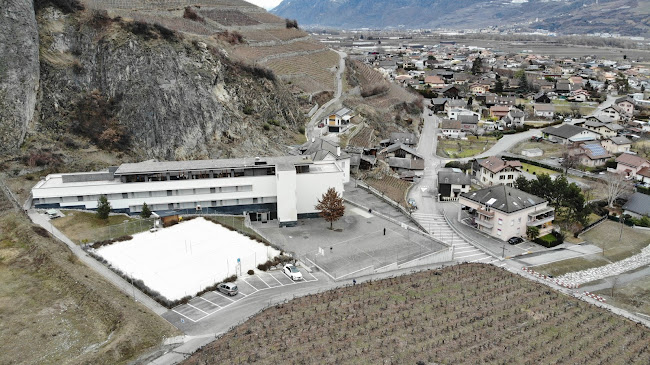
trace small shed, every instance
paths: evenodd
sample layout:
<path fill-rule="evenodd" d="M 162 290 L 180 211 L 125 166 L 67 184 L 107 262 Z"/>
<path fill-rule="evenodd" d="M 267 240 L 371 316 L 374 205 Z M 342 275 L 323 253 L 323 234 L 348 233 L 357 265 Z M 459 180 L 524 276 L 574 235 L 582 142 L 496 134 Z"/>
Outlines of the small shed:
<path fill-rule="evenodd" d="M 160 211 L 152 212 L 152 216 L 156 219 L 154 226 L 157 227 L 168 227 L 172 225 L 176 224 L 180 221 L 179 212 L 172 210 L 166 210 L 164 211 Z"/>

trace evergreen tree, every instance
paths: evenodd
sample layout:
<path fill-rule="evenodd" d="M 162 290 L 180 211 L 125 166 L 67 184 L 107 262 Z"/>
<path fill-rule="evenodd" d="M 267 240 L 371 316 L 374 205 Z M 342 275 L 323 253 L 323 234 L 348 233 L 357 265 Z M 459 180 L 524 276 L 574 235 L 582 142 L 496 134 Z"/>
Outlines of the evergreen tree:
<path fill-rule="evenodd" d="M 142 218 L 146 218 L 145 219 L 150 217 L 152 213 L 146 202 L 143 205 L 140 215 Z"/>
<path fill-rule="evenodd" d="M 504 86 L 502 81 L 500 77 L 499 76 L 496 80 L 494 91 L 497 93 L 499 93 L 503 92 L 503 90 Z"/>
<path fill-rule="evenodd" d="M 480 57 L 476 57 L 473 62 L 471 69 L 471 73 L 474 75 L 476 75 L 482 72 L 482 60 Z"/>
<path fill-rule="evenodd" d="M 97 210 L 96 215 L 99 219 L 103 219 L 104 220 L 108 219 L 110 212 L 112 208 L 105 195 L 101 195 L 98 199 Z"/>
<path fill-rule="evenodd" d="M 336 191 L 334 188 L 329 188 L 325 194 L 323 194 L 322 198 L 318 200 L 318 204 L 314 208 L 320 211 L 319 215 L 324 218 L 328 222 L 330 222 L 330 229 L 334 228 L 333 227 L 333 222 L 343 217 L 345 210 L 343 199 Z"/>

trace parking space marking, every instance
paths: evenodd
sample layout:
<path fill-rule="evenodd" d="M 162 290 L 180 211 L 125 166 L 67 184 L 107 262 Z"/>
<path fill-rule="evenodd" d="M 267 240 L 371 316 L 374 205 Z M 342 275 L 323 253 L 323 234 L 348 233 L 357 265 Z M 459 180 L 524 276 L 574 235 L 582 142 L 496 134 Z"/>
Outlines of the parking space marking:
<path fill-rule="evenodd" d="M 197 297 L 213 305 L 219 307 L 217 308 L 222 308 L 221 305 L 219 305 L 209 300 L 202 297 L 203 296 L 199 296 Z"/>
<path fill-rule="evenodd" d="M 272 276 L 274 280 L 278 282 L 279 286 L 270 286 L 267 282 L 262 279 L 261 275 L 257 275 L 260 281 L 266 285 L 267 287 L 259 289 L 247 281 L 247 278 L 242 278 L 242 282 L 243 282 L 254 290 L 252 293 L 246 294 L 240 292 L 236 295 L 242 294 L 243 298 L 235 299 L 224 294 L 218 291 L 213 291 L 207 292 L 203 295 L 211 294 L 215 294 L 230 301 L 228 304 L 218 304 L 213 301 L 216 299 L 210 300 L 202 296 L 197 296 L 191 300 L 200 300 L 216 307 L 217 308 L 209 313 L 189 303 L 180 305 L 171 309 L 175 313 L 189 320 L 194 323 L 196 323 L 234 304 L 240 300 L 255 293 L 260 291 L 292 285 L 311 282 L 319 280 L 313 273 L 303 272 L 303 280 L 299 281 L 293 281 L 288 284 L 284 284 L 276 277 L 271 273 L 263 273 L 266 275 Z M 203 315 L 196 319 L 192 318 L 192 314 L 195 310 L 197 314 L 202 313 Z M 183 313 L 183 309 L 192 313 Z M 285 274 L 278 272 L 274 274 Z"/>
<path fill-rule="evenodd" d="M 185 305 L 187 305 L 197 310 L 206 314 L 210 314 L 202 310 L 201 309 L 194 306 L 188 303 Z"/>
<path fill-rule="evenodd" d="M 457 257 L 455 258 L 460 259 L 470 257 L 484 255 L 483 253 L 479 253 L 477 254 L 468 255 L 464 256 Z"/>
<path fill-rule="evenodd" d="M 205 317 L 203 317 L 197 320 L 195 320 L 181 313 L 174 309 L 172 309 L 172 311 L 182 316 L 195 323 L 198 321 L 199 321 Z"/>

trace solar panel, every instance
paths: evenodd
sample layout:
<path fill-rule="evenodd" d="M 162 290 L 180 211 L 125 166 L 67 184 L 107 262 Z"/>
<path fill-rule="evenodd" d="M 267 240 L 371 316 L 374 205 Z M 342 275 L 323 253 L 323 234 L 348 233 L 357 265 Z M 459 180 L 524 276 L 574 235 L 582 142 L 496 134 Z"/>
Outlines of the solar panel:
<path fill-rule="evenodd" d="M 589 145 L 584 145 L 585 148 L 590 150 L 592 154 L 592 155 L 597 156 L 604 155 L 606 154 L 606 150 L 599 144 L 587 144 Z"/>

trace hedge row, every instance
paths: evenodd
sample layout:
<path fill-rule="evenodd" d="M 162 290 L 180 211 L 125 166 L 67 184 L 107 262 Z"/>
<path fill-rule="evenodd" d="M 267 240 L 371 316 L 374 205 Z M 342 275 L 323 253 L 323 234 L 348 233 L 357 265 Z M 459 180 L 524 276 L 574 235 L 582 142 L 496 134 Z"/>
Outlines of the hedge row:
<path fill-rule="evenodd" d="M 559 172 L 563 172 L 563 169 L 558 167 L 551 166 L 541 163 L 537 161 L 531 160 L 525 158 L 508 156 L 502 156 L 502 159 L 507 160 L 518 160 L 525 163 L 535 166 L 544 168 Z"/>
<path fill-rule="evenodd" d="M 534 242 L 548 248 L 551 248 L 559 245 L 564 242 L 564 236 L 560 232 L 553 230 L 552 232 L 544 236 L 539 237 L 534 240 Z"/>

